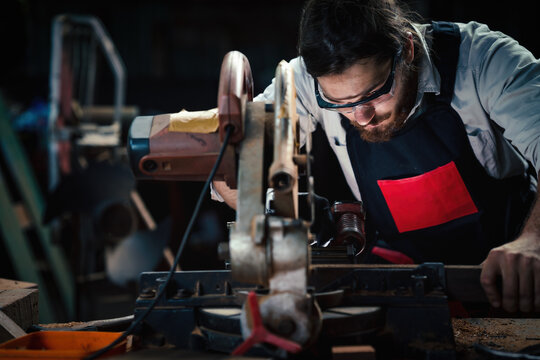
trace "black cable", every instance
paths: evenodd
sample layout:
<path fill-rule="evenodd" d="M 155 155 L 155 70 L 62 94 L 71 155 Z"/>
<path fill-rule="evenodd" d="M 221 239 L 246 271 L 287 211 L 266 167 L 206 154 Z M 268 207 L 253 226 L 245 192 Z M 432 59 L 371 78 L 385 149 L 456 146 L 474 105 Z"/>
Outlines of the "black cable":
<path fill-rule="evenodd" d="M 98 350 L 85 358 L 85 360 L 92 360 L 97 358 L 115 347 L 130 335 L 142 322 L 149 314 L 153 309 L 165 291 L 173 276 L 188 238 L 191 232 L 199 212 L 204 199 L 207 195 L 208 188 L 220 164 L 231 135 L 233 131 L 233 126 L 229 125 L 226 128 L 226 132 L 221 149 L 214 165 L 204 185 L 195 207 L 194 211 L 183 236 L 174 261 L 168 273 L 167 278 L 154 299 L 142 315 L 135 320 L 118 338 L 108 345 Z"/>
<path fill-rule="evenodd" d="M 508 359 L 531 360 L 540 360 L 540 356 L 532 355 L 524 353 L 516 353 L 503 351 L 492 349 L 484 345 L 478 343 L 474 343 L 474 348 L 478 353 L 490 356 L 490 358 L 497 359 Z"/>

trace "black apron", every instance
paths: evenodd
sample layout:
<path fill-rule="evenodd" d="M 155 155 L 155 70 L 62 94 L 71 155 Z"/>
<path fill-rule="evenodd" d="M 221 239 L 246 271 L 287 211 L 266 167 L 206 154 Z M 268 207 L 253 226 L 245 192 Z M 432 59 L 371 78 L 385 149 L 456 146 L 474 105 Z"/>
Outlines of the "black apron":
<path fill-rule="evenodd" d="M 434 261 L 450 264 L 477 264 L 484 260 L 490 249 L 511 240 L 517 236 L 534 195 L 530 190 L 529 178 L 526 174 L 508 179 L 498 180 L 489 176 L 474 154 L 461 118 L 451 107 L 460 40 L 459 28 L 453 23 L 433 22 L 433 34 L 434 62 L 441 76 L 441 90 L 439 95 L 426 94 L 421 112 L 407 120 L 407 125 L 386 142 L 372 143 L 364 141 L 348 119 L 342 116 L 342 124 L 347 132 L 347 148 L 371 228 L 376 230 L 377 241 L 367 262 L 416 263 Z"/>

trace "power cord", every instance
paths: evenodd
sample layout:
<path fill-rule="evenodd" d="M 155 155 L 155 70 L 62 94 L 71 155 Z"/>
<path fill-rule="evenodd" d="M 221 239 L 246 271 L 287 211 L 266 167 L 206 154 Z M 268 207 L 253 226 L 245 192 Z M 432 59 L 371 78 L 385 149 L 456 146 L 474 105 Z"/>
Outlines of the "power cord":
<path fill-rule="evenodd" d="M 531 354 L 523 353 L 518 353 L 496 350 L 482 344 L 474 343 L 474 348 L 476 352 L 484 355 L 488 355 L 490 359 L 508 359 L 531 360 L 540 360 L 540 356 Z M 526 350 L 521 350 L 524 351 Z"/>
<path fill-rule="evenodd" d="M 160 291 L 156 295 L 156 296 L 142 315 L 132 322 L 129 328 L 124 331 L 118 338 L 108 345 L 98 350 L 85 358 L 85 360 L 91 360 L 95 359 L 112 349 L 128 337 L 136 329 L 155 307 L 160 298 L 161 298 L 172 278 L 179 261 L 184 248 L 190 235 L 204 199 L 205 199 L 210 184 L 220 164 L 231 135 L 234 129 L 230 124 L 226 128 L 226 132 L 221 149 L 214 165 L 202 189 L 193 213 L 180 244 L 174 261 L 168 273 L 164 284 L 160 287 Z"/>

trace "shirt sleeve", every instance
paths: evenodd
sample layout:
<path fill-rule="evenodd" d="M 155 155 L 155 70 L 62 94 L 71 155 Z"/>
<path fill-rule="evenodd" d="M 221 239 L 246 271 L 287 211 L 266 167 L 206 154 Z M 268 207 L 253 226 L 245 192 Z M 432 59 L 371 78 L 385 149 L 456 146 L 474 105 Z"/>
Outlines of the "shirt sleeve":
<path fill-rule="evenodd" d="M 306 71 L 302 59 L 299 57 L 291 60 L 289 63 L 293 70 L 294 74 L 294 79 L 296 90 L 296 109 L 298 117 L 300 132 L 300 146 L 304 145 L 306 141 L 306 135 L 308 131 L 313 132 L 316 128 L 317 116 L 314 112 L 321 111 L 316 107 L 314 105 L 314 92 L 313 79 Z M 254 101 L 274 102 L 274 95 L 275 79 L 273 79 L 270 85 L 260 94 L 254 98 Z"/>
<path fill-rule="evenodd" d="M 532 53 L 510 37 L 499 32 L 489 30 L 488 26 L 482 25 L 476 28 L 472 37 L 469 58 L 474 64 L 474 74 L 480 102 L 489 116 L 500 128 L 504 137 L 535 167 L 537 174 L 540 169 L 540 61 L 535 58 Z"/>
<path fill-rule="evenodd" d="M 224 202 L 224 200 L 223 198 L 215 188 L 213 184 L 213 182 L 211 182 L 210 185 L 210 195 L 212 200 L 220 202 Z"/>

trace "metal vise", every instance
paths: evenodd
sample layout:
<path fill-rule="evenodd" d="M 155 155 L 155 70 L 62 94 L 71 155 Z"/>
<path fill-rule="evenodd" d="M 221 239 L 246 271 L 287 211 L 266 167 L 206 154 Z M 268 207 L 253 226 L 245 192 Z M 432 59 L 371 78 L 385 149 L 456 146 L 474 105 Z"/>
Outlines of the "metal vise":
<path fill-rule="evenodd" d="M 307 164 L 307 157 L 298 155 L 296 96 L 293 73 L 288 63 L 283 60 L 276 69 L 275 103 L 252 102 L 253 96 L 251 71 L 247 59 L 240 52 L 230 52 L 225 56 L 221 70 L 217 112 L 219 121 L 209 133 L 186 131 L 184 126 L 178 132 L 177 114 L 137 117 L 131 127 L 129 137 L 129 156 L 136 177 L 167 180 L 205 180 L 216 158 L 227 124 L 234 127 L 231 141 L 215 179 L 226 181 L 229 187 L 238 189 L 236 221 L 231 230 L 229 246 L 232 276 L 235 281 L 259 285 L 269 290 L 264 296 L 256 296 L 263 324 L 271 331 L 303 346 L 317 337 L 321 326 L 321 313 L 314 299 L 307 291 L 310 251 L 308 237 L 310 224 L 298 218 L 298 164 Z M 267 214 L 264 206 L 268 188 L 273 188 L 274 196 L 272 215 Z M 245 321 L 242 332 L 247 339 L 252 334 L 251 321 Z M 265 159 L 271 159 L 271 165 L 265 169 Z M 244 309 L 245 318 L 252 312 Z M 211 122 L 206 115 L 203 120 Z"/>

